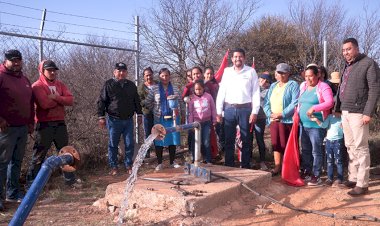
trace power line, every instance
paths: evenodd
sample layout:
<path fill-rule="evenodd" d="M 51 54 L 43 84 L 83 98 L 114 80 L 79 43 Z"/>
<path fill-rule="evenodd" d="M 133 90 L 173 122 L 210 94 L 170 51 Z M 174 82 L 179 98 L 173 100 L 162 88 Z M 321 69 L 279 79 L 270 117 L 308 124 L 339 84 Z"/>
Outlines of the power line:
<path fill-rule="evenodd" d="M 57 32 L 62 32 L 64 34 L 71 34 L 78 35 L 89 36 L 103 38 L 116 39 L 124 41 L 132 41 L 134 40 L 128 39 L 119 38 L 106 36 L 95 35 L 80 33 L 65 31 L 52 30 L 48 29 L 44 29 L 44 31 Z M 0 23 L 0 25 L 5 25 L 9 26 L 25 28 L 27 29 L 40 30 L 37 28 L 30 27 L 17 25 L 14 24 Z"/>
<path fill-rule="evenodd" d="M 96 20 L 109 22 L 123 24 L 130 25 L 134 26 L 134 24 L 130 23 L 128 23 L 120 21 L 111 20 L 102 18 L 90 17 L 78 15 L 66 13 L 59 12 L 55 11 L 50 11 L 49 9 L 48 13 L 49 12 L 62 15 L 76 17 L 80 18 L 91 19 Z M 41 9 L 34 8 L 20 5 L 12 3 L 0 1 L 0 4 L 5 4 L 14 6 L 29 9 L 39 11 L 41 11 Z"/>
<path fill-rule="evenodd" d="M 49 22 L 62 24 L 74 26 L 90 28 L 102 30 L 106 30 L 111 31 L 123 33 L 135 33 L 133 32 L 129 32 L 113 29 L 109 28 L 99 27 L 92 26 L 79 24 L 71 23 L 64 22 L 52 20 L 44 20 L 48 22 Z M 22 15 L 0 11 L 0 13 L 16 16 L 25 18 L 29 19 L 38 20 L 40 21 L 40 19 L 32 17 Z"/>

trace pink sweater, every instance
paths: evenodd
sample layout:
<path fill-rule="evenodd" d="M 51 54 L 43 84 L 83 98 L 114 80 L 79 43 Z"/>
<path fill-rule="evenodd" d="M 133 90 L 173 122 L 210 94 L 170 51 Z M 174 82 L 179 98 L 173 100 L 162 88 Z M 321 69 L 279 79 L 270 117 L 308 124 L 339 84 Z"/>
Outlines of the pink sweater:
<path fill-rule="evenodd" d="M 319 104 L 313 106 L 314 111 L 317 112 L 321 112 L 324 120 L 325 120 L 330 113 L 331 108 L 334 106 L 334 102 L 332 90 L 331 89 L 327 83 L 319 81 L 317 85 L 317 87 L 316 91 L 319 102 Z M 307 83 L 303 82 L 300 86 L 300 92 L 299 97 L 304 92 L 305 92 L 308 87 Z"/>
<path fill-rule="evenodd" d="M 42 73 L 42 68 L 43 61 L 39 65 L 40 74 L 40 78 L 32 85 L 33 93 L 35 97 L 36 107 L 36 122 L 62 121 L 64 120 L 65 116 L 65 111 L 64 106 L 73 106 L 73 96 L 71 93 L 63 83 L 57 80 L 50 82 Z M 48 96 L 53 93 L 57 95 L 55 100 L 49 98 Z"/>
<path fill-rule="evenodd" d="M 205 92 L 202 96 L 198 96 L 193 94 L 191 97 L 191 100 L 189 104 L 189 122 L 191 123 L 196 121 L 200 122 L 204 122 L 210 120 L 214 123 L 216 123 L 216 112 L 215 103 L 211 95 Z"/>

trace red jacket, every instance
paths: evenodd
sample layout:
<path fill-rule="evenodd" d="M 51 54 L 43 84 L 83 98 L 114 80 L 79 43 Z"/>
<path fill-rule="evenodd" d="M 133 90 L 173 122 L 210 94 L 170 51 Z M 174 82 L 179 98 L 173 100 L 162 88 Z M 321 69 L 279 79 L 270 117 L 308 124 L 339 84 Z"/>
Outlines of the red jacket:
<path fill-rule="evenodd" d="M 0 66 L 0 116 L 11 126 L 21 126 L 35 123 L 33 122 L 34 115 L 34 109 L 32 92 L 31 85 L 28 79 L 24 76 L 22 72 L 16 73 L 9 71 L 2 63 Z"/>
<path fill-rule="evenodd" d="M 62 121 L 65 117 L 65 111 L 64 106 L 73 106 L 73 96 L 66 86 L 61 82 L 57 80 L 49 81 L 43 74 L 42 66 L 44 61 L 42 61 L 39 66 L 40 77 L 32 86 L 34 97 L 35 95 L 36 113 L 36 122 Z M 49 95 L 54 93 L 56 94 L 56 98 L 54 99 L 49 98 Z"/>

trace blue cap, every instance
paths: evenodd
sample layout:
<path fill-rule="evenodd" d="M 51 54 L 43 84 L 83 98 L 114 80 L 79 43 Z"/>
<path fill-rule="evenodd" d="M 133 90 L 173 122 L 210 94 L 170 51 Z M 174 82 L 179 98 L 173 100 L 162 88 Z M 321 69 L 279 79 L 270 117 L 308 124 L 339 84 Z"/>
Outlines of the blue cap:
<path fill-rule="evenodd" d="M 272 83 L 272 77 L 268 74 L 263 74 L 259 75 L 259 78 L 265 79 L 270 83 Z"/>

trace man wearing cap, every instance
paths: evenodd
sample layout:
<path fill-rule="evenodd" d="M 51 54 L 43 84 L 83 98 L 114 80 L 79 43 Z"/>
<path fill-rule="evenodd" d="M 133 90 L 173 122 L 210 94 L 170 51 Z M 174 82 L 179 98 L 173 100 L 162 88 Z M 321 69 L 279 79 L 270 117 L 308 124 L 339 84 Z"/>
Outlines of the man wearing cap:
<path fill-rule="evenodd" d="M 355 38 L 349 38 L 343 41 L 342 53 L 346 61 L 346 64 L 342 74 L 342 77 L 337 96 L 336 111 L 342 111 L 342 123 L 346 147 L 349 155 L 348 180 L 345 184 L 347 188 L 353 188 L 347 193 L 352 196 L 358 196 L 368 193 L 370 161 L 370 155 L 368 143 L 369 131 L 369 124 L 375 111 L 378 98 L 380 94 L 380 70 L 378 65 L 375 61 L 364 54 L 360 54 L 358 43 Z"/>
<path fill-rule="evenodd" d="M 107 80 L 102 89 L 97 104 L 97 112 L 99 119 L 99 126 L 104 129 L 107 121 L 107 127 L 109 131 L 109 141 L 108 152 L 109 164 L 111 168 L 110 174 L 114 175 L 118 174 L 118 160 L 117 162 L 118 147 L 121 135 L 123 135 L 125 147 L 125 156 L 124 163 L 128 173 L 130 173 L 133 161 L 134 150 L 133 127 L 133 119 L 134 113 L 138 114 L 139 123 L 141 123 L 142 109 L 136 85 L 131 81 L 127 79 L 127 65 L 121 62 L 116 64 L 113 72 L 114 78 Z"/>
<path fill-rule="evenodd" d="M 38 80 L 32 85 L 33 93 L 35 97 L 36 115 L 35 119 L 36 123 L 35 136 L 35 143 L 33 149 L 33 153 L 29 168 L 26 177 L 27 187 L 30 187 L 38 173 L 49 149 L 50 149 L 53 142 L 58 151 L 63 147 L 68 145 L 68 134 L 65 119 L 65 106 L 73 106 L 73 96 L 64 83 L 63 83 L 57 79 L 58 71 L 59 70 L 55 63 L 51 60 L 45 60 L 40 63 L 38 69 L 40 74 Z M 66 185 L 76 187 L 80 184 L 76 180 L 73 172 L 63 172 Z"/>
<path fill-rule="evenodd" d="M 29 80 L 23 75 L 22 68 L 22 54 L 17 50 L 9 50 L 5 52 L 5 60 L 0 66 L 0 211 L 4 210 L 4 206 L 2 202 L 6 197 L 6 201 L 15 202 L 19 201 L 23 198 L 20 189 L 19 180 L 22 162 L 24 155 L 27 138 L 27 134 L 33 132 L 34 118 L 34 108 L 31 84 Z"/>
<path fill-rule="evenodd" d="M 260 97 L 260 109 L 257 116 L 257 120 L 254 126 L 254 128 L 251 127 L 250 131 L 252 138 L 253 136 L 253 132 L 254 132 L 259 151 L 260 159 L 260 169 L 262 170 L 266 170 L 268 169 L 265 163 L 265 154 L 266 148 L 264 139 L 264 135 L 266 122 L 266 117 L 265 113 L 263 109 L 265 97 L 267 93 L 272 82 L 272 78 L 269 74 L 268 72 L 263 72 L 265 73 L 259 75 Z"/>
<path fill-rule="evenodd" d="M 232 51 L 233 54 L 231 59 L 234 65 L 225 69 L 223 75 L 216 101 L 217 120 L 220 124 L 222 120 L 222 111 L 224 111 L 225 133 L 225 166 L 235 167 L 234 151 L 234 147 L 236 135 L 236 126 L 239 124 L 242 143 L 242 149 L 241 168 L 250 168 L 252 138 L 249 133 L 250 131 L 250 124 L 256 123 L 257 115 L 260 108 L 260 92 L 257 75 L 255 69 L 245 65 L 245 51 L 239 48 Z"/>

